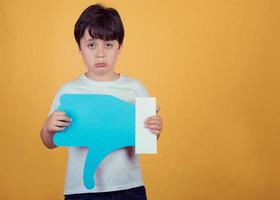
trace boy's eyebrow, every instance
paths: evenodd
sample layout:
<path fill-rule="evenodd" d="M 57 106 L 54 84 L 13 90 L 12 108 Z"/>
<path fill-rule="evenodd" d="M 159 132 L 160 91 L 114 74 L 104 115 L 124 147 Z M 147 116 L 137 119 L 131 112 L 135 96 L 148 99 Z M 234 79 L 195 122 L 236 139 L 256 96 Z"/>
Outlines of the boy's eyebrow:
<path fill-rule="evenodd" d="M 90 42 L 88 41 L 93 41 L 97 39 L 91 38 L 87 40 L 86 41 Z M 113 42 L 115 40 L 107 40 L 109 41 L 105 41 L 108 42 Z"/>

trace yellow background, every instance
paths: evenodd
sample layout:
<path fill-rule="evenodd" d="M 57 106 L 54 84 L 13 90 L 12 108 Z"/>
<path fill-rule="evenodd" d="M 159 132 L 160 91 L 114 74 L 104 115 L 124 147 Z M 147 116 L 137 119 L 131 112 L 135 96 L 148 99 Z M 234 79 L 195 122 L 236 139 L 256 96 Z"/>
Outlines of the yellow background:
<path fill-rule="evenodd" d="M 153 0 L 140 1 L 120 0 L 100 2 L 117 8 L 122 17 L 125 28 L 124 47 L 116 67 L 118 72 L 137 78 L 146 85 L 151 95 L 156 97 L 162 109 L 160 113 L 164 120 L 164 129 L 159 142 L 158 155 L 142 156 L 143 171 L 149 199 L 154 200 L 187 199 L 194 200 L 273 200 L 280 199 L 280 135 L 280 94 L 280 48 L 280 3 L 276 0 L 177 0 L 173 1 Z M 39 131 L 47 115 L 56 90 L 64 83 L 80 75 L 85 69 L 73 36 L 73 28 L 79 14 L 94 1 L 74 1 L 62 0 L 50 1 L 36 0 L 28 1 L 20 0 L 14 1 L 0 0 L 0 86 L 1 96 L 0 103 L 1 151 L 0 166 L 0 199 L 7 200 L 25 199 L 30 200 L 49 200 L 62 199 L 66 166 L 67 152 L 64 148 L 48 150 L 40 143 Z"/>

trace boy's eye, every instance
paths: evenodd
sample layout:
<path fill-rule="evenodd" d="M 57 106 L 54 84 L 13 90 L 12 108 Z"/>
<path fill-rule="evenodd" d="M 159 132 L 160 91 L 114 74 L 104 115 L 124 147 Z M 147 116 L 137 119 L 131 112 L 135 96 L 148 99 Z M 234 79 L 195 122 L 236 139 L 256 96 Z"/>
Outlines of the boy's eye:
<path fill-rule="evenodd" d="M 107 43 L 106 46 L 106 48 L 112 48 L 113 46 L 113 44 L 111 43 Z"/>
<path fill-rule="evenodd" d="M 95 46 L 95 44 L 93 43 L 91 43 L 87 45 L 89 48 L 94 48 Z"/>

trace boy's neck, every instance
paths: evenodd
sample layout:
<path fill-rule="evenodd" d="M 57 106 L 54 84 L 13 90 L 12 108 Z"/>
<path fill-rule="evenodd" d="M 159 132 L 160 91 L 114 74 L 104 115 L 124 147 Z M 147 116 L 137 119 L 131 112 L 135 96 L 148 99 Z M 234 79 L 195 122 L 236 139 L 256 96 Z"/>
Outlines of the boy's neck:
<path fill-rule="evenodd" d="M 91 73 L 89 71 L 85 73 L 85 77 L 86 76 L 90 79 L 96 81 L 104 82 L 113 81 L 117 80 L 120 76 L 120 74 L 115 72 L 113 72 L 109 74 L 103 74 L 105 75 L 98 74 L 98 75 Z"/>

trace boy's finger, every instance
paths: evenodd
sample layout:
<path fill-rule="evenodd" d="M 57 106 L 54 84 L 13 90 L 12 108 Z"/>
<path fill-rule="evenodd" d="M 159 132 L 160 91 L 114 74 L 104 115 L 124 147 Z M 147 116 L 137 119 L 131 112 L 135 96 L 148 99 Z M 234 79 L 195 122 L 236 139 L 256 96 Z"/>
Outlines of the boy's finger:
<path fill-rule="evenodd" d="M 54 130 L 57 131 L 61 131 L 65 130 L 66 127 L 55 127 Z"/>
<path fill-rule="evenodd" d="M 154 115 L 156 116 L 152 116 L 145 119 L 147 120 L 144 121 L 157 120 L 161 120 L 161 116 L 160 118 L 158 115 Z"/>
<path fill-rule="evenodd" d="M 60 115 L 59 116 L 58 115 L 56 119 L 60 121 L 71 122 L 72 120 L 72 119 L 66 116 Z"/>
<path fill-rule="evenodd" d="M 149 120 L 144 123 L 146 124 L 160 124 L 160 120 L 154 119 L 150 120 Z"/>
<path fill-rule="evenodd" d="M 151 124 L 153 125 L 145 125 L 144 127 L 149 129 L 156 130 L 160 130 L 161 129 L 160 125 L 156 124 Z"/>
<path fill-rule="evenodd" d="M 61 121 L 58 121 L 56 124 L 56 126 L 60 127 L 64 127 L 69 126 L 70 123 Z"/>

